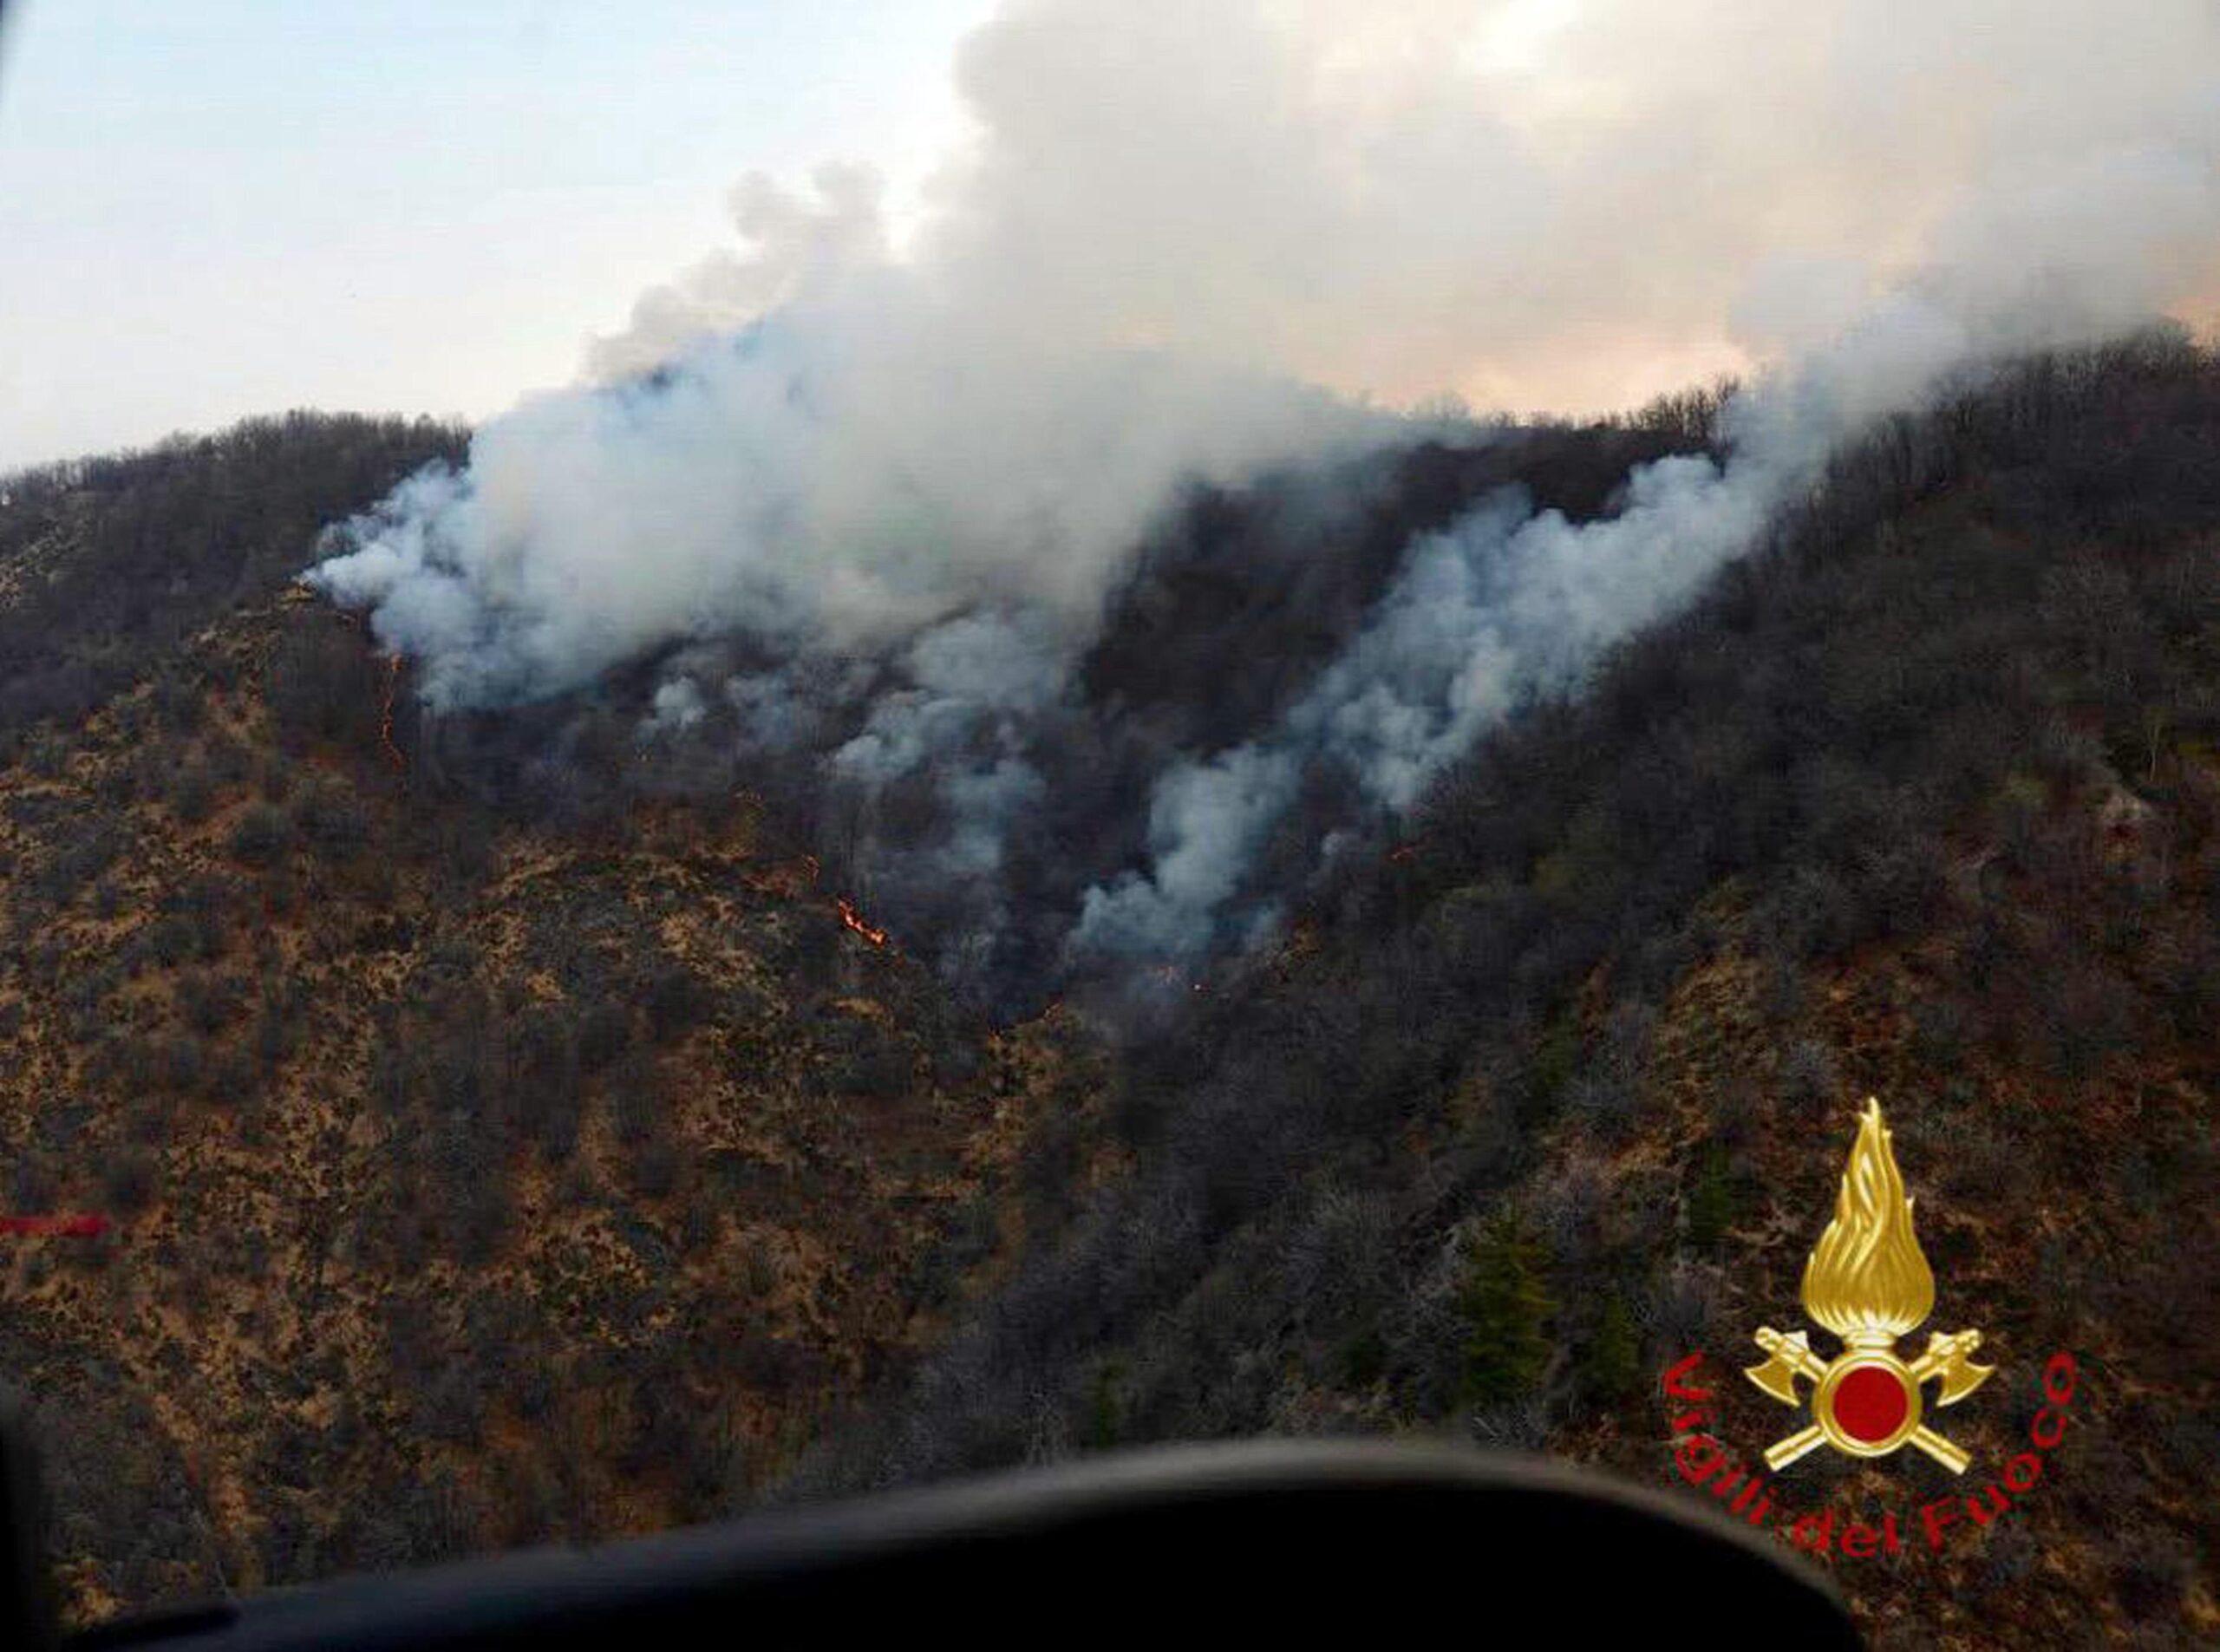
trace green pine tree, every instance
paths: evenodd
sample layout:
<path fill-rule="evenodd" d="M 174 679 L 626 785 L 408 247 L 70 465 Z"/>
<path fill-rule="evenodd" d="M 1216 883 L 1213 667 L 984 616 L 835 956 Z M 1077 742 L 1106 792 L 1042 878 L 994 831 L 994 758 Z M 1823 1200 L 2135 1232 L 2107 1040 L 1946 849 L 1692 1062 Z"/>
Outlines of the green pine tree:
<path fill-rule="evenodd" d="M 1688 1202 L 1688 1239 L 1696 1249 L 1707 1250 L 1717 1247 L 1740 1217 L 1739 1190 L 1725 1148 L 1714 1143 L 1706 1152 Z"/>
<path fill-rule="evenodd" d="M 1474 1239 L 1458 1303 L 1466 1327 L 1459 1399 L 1466 1406 L 1496 1406 L 1524 1399 L 1538 1387 L 1552 1351 L 1544 1330 L 1556 1309 L 1544 1280 L 1538 1247 L 1514 1212 L 1505 1211 L 1490 1218 Z"/>
<path fill-rule="evenodd" d="M 1590 1394 L 1599 1402 L 1614 1403 L 1629 1396 L 1641 1385 L 1640 1339 L 1633 1316 L 1623 1295 L 1614 1292 L 1607 1301 L 1581 1361 L 1583 1381 Z"/>
<path fill-rule="evenodd" d="M 1088 1450 L 1107 1450 L 1118 1445 L 1121 1435 L 1123 1424 L 1122 1382 L 1124 1372 L 1123 1362 L 1113 1355 L 1095 1368 L 1090 1388 L 1083 1440 Z"/>

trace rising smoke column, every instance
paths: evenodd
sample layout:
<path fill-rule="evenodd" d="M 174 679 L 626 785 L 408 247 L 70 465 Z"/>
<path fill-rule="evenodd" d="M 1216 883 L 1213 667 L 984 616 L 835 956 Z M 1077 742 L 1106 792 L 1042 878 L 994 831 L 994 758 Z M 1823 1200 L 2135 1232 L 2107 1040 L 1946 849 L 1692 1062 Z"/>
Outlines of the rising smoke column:
<path fill-rule="evenodd" d="M 1884 297 L 1826 349 L 1735 395 L 1722 409 L 1727 457 L 1670 456 L 1630 472 L 1622 509 L 1607 519 L 1576 526 L 1555 512 L 1531 513 L 1517 494 L 1492 497 L 1446 530 L 1419 539 L 1367 626 L 1270 735 L 1172 768 L 1158 785 L 1149 814 L 1151 865 L 1087 889 L 1069 947 L 1074 959 L 1140 956 L 1192 962 L 1235 936 L 1251 942 L 1272 932 L 1285 891 L 1242 897 L 1245 869 L 1311 769 L 1330 764 L 1359 776 L 1374 819 L 1391 819 L 1417 803 L 1431 779 L 1525 700 L 1568 690 L 1613 642 L 1683 605 L 1724 562 L 1752 545 L 1773 515 L 1818 481 L 1831 454 L 1883 415 L 1915 411 L 2017 350 L 2100 341 L 2144 316 L 2107 270 L 2050 265 L 2046 307 L 2002 312 L 1969 307 L 1963 267 Z M 1315 846 L 1322 863 L 1337 846 L 1338 826 Z"/>
<path fill-rule="evenodd" d="M 532 400 L 479 432 L 465 470 L 426 473 L 341 532 L 310 579 L 411 658 L 434 709 L 496 706 L 572 691 L 624 662 L 684 644 L 642 725 L 645 741 L 732 737 L 804 767 L 854 805 L 859 857 L 888 883 L 962 888 L 965 924 L 1068 925 L 1070 961 L 1198 956 L 1270 926 L 1276 895 L 1248 888 L 1259 848 L 1323 766 L 1356 776 L 1351 825 L 1407 808 L 1440 766 L 1523 695 L 1567 686 L 1614 639 L 1681 604 L 1862 426 L 2014 349 L 2087 341 L 2220 292 L 2220 27 L 2208 5 L 1716 0 L 1675 7 L 1416 0 L 1048 0 L 1007 5 L 964 45 L 956 71 L 976 127 L 910 244 L 897 247 L 868 173 L 829 168 L 803 193 L 751 178 L 733 200 L 742 243 L 643 298 L 628 331 L 596 347 L 593 384 Z M 1363 399 L 1451 394 L 1591 404 L 1721 366 L 1748 371 L 1724 458 L 1672 457 L 1636 471 L 1613 516 L 1577 524 L 1503 493 L 1411 545 L 1344 650 L 1264 726 L 1207 748 L 1164 748 L 1078 682 L 1144 540 L 1198 478 L 1228 485 L 1414 440 L 1426 428 Z M 1136 824 L 1047 885 L 1061 913 L 1018 913 L 1011 883 L 1086 741 L 1134 781 Z"/>

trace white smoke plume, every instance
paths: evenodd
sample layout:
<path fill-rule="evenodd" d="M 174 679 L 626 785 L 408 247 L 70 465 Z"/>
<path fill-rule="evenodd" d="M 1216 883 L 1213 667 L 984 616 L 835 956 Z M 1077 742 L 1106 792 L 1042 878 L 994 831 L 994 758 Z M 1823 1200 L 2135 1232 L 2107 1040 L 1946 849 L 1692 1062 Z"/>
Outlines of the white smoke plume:
<path fill-rule="evenodd" d="M 1171 753 L 1152 771 L 1142 853 L 1097 878 L 1071 914 L 1074 953 L 1191 955 L 1271 915 L 1238 893 L 1256 849 L 1321 761 L 1348 766 L 1374 809 L 1394 812 L 1518 695 L 1568 682 L 1610 641 L 1681 603 L 1870 418 L 1921 405 L 1949 375 L 2011 350 L 2094 339 L 2164 312 L 2204 320 L 2220 287 L 2220 15 L 2205 1 L 1751 0 L 1034 0 L 1007 4 L 963 47 L 956 72 L 976 127 L 908 246 L 895 247 L 868 172 L 832 167 L 803 195 L 752 177 L 733 200 L 742 244 L 642 299 L 628 331 L 593 351 L 597 384 L 531 401 L 479 432 L 465 471 L 422 474 L 343 532 L 310 579 L 414 659 L 433 707 L 480 707 L 558 693 L 659 648 L 744 635 L 755 651 L 720 680 L 696 664 L 657 699 L 650 733 L 692 730 L 721 705 L 744 743 L 808 754 L 845 786 L 924 785 L 946 817 L 931 845 L 886 852 L 886 874 L 992 876 L 1048 786 L 1035 758 L 1145 536 L 1191 479 L 1229 483 L 1415 439 L 1431 428 L 1381 408 L 1434 396 L 1591 407 L 1726 368 L 1747 374 L 1726 458 L 1670 457 L 1633 474 L 1616 514 L 1579 525 L 1500 496 L 1414 544 L 1349 645 L 1265 727 L 1227 745 Z"/>
<path fill-rule="evenodd" d="M 1724 408 L 1729 457 L 1668 456 L 1631 472 L 1620 512 L 1577 526 L 1555 512 L 1529 513 L 1517 498 L 1492 497 L 1448 529 L 1418 539 L 1367 627 L 1267 738 L 1173 767 L 1159 784 L 1149 818 L 1152 866 L 1087 890 L 1071 944 L 1074 952 L 1194 959 L 1220 940 L 1246 860 L 1308 768 L 1331 761 L 1360 775 L 1373 803 L 1391 814 L 1407 808 L 1435 774 L 1524 698 L 1566 688 L 1613 641 L 1681 605 L 1722 563 L 1752 544 L 1773 513 L 1815 481 L 1832 452 L 1877 418 L 1926 406 L 1942 386 L 2018 350 L 2098 341 L 2146 317 L 2133 287 L 2095 259 L 2049 264 L 2040 304 L 2024 290 L 2009 293 L 2017 308 L 1998 308 L 1967 264 L 1936 272 L 1874 303 L 1825 349 L 1737 394 Z M 1235 918 L 1240 934 L 1268 933 L 1278 912 L 1269 894 Z"/>

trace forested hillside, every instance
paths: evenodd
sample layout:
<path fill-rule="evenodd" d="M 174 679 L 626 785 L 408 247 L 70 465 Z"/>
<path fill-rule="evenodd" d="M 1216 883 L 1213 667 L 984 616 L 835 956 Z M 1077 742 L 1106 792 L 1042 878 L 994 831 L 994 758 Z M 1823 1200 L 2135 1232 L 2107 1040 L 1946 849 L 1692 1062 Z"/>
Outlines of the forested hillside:
<path fill-rule="evenodd" d="M 1437 787 L 1401 844 L 1344 874 L 1273 954 L 1211 982 L 1184 1028 L 1127 1050 L 1098 1107 L 1044 1119 L 1032 1148 L 1029 1229 L 1057 1231 L 931 1359 L 903 1401 L 826 1452 L 793 1492 L 887 1483 L 1135 1441 L 1270 1432 L 1427 1432 L 1571 1454 L 1654 1481 L 1672 1472 L 1659 1374 L 1691 1351 L 1733 1375 L 1758 1324 L 1792 1320 L 1803 1260 L 1831 1209 L 1859 1097 L 1885 1100 L 1950 1322 L 1981 1325 L 2003 1373 L 1950 1427 L 1993 1460 L 2025 1430 L 2042 1360 L 2065 1348 L 2087 1371 L 2086 1422 L 2023 1519 L 1929 1564 L 1840 1562 L 1843 1584 L 1887 1644 L 1960 1635 L 2054 1644 L 2082 1638 L 2093 1610 L 2123 1638 L 2162 1646 L 2208 1639 L 2218 1625 L 2201 1533 L 2220 1457 L 2214 1107 L 2220 1063 L 2220 361 L 2163 334 L 2102 351 L 2030 362 L 1930 414 L 1877 429 L 1688 613 L 1623 645 L 1582 693 L 1540 707 L 1484 742 Z M 1940 1496 L 1949 1478 L 1921 1459 L 1863 1466 L 1822 1453 L 1796 1471 L 1811 1498 L 1865 1506 Z M 1754 1448 L 1779 1422 L 1753 1389 L 1735 1415 Z"/>
<path fill-rule="evenodd" d="M 0 732 L 14 737 L 42 722 L 64 730 L 124 688 L 164 670 L 181 641 L 238 605 L 267 597 L 293 575 L 332 512 L 381 490 L 425 463 L 460 454 L 465 433 L 431 422 L 295 414 L 245 422 L 212 439 L 178 439 L 147 453 L 66 462 L 0 479 Z M 188 691 L 172 682 L 163 691 L 173 698 Z"/>
<path fill-rule="evenodd" d="M 1152 1440 L 1262 1433 L 1420 1433 L 1554 1451 L 1655 1483 L 1673 1472 L 1658 1375 L 1691 1351 L 1730 1374 L 1759 1323 L 1787 1323 L 1864 1094 L 1885 1102 L 1939 1283 L 1936 1328 L 1978 1325 L 2002 1374 L 1949 1424 L 1985 1460 L 2026 1427 L 2043 1357 L 2070 1348 L 2086 1374 L 2075 1432 L 2024 1516 L 1929 1563 L 1842 1567 L 1843 1585 L 1885 1643 L 2069 1636 L 2095 1601 L 2120 1638 L 2178 1645 L 2217 1629 L 2197 1513 L 2219 1464 L 2212 1035 L 2220 985 L 2220 362 L 2174 334 L 2027 362 L 1863 441 L 1688 609 L 1481 739 L 1392 838 L 1358 834 L 1268 946 L 1140 999 L 1056 988 L 1044 922 L 994 978 L 966 974 L 932 886 L 864 886 L 843 817 L 794 762 L 753 754 L 715 708 L 682 740 L 657 731 L 658 661 L 532 704 L 433 715 L 358 621 L 291 585 L 319 533 L 463 441 L 451 428 L 306 415 L 0 482 L 0 1136 L 9 1211 L 104 1211 L 101 1237 L 17 1235 L 0 1308 L 0 1372 L 28 1397 L 50 1468 L 65 1586 L 79 1618 L 218 1591 L 654 1527 L 779 1501 Z M 1719 447 L 1717 394 L 1602 426 L 1510 428 L 1381 456 L 1332 479 L 1355 502 L 1318 513 L 1300 475 L 1185 497 L 1120 584 L 1060 728 L 1203 749 L 1265 723 L 1354 634 L 1407 542 L 1506 486 L 1577 521 L 1610 516 L 1630 464 Z M 1006 862 L 1015 912 L 1081 885 L 1056 860 L 1092 822 L 1107 865 L 1148 822 L 1138 795 L 1096 819 L 1076 787 Z M 1945 1489 L 1923 1458 L 1858 1466 L 1823 1453 L 1796 1470 L 1814 1503 L 1913 1505 Z M 1729 1425 L 1761 1446 L 1779 1421 L 1756 1391 L 1728 1397 Z M 1252 636 L 1257 668 L 1228 672 L 1221 638 Z"/>
<path fill-rule="evenodd" d="M 434 427 L 299 415 L 137 456 L 57 468 L 4 484 L 6 767 L 0 770 L 0 1182 L 8 1213 L 99 1212 L 105 1235 L 12 1234 L 0 1299 L 0 1376 L 25 1396 L 47 1462 L 65 1591 L 74 1616 L 708 1516 L 796 1452 L 828 1396 L 854 1392 L 910 1332 L 950 1219 L 1001 1160 L 1027 1100 L 1061 1083 L 1060 1034 L 1001 1035 L 951 1013 L 936 983 L 897 945 L 843 922 L 839 894 L 747 797 L 662 797 L 637 782 L 569 813 L 519 793 L 503 808 L 438 774 L 402 673 L 350 619 L 290 586 L 321 528 L 457 440 Z"/>
<path fill-rule="evenodd" d="M 19 1233 L 0 1309 L 0 1374 L 26 1395 L 49 1472 L 66 1597 L 75 1617 L 540 1542 L 646 1531 L 741 1506 L 931 1335 L 957 1297 L 1051 1214 L 1012 1204 L 1032 1120 L 1091 1114 L 1110 1054 L 1084 1019 L 1028 983 L 1018 1016 L 995 1026 L 924 963 L 941 941 L 929 924 L 897 930 L 847 876 L 839 825 L 748 752 L 656 736 L 650 670 L 529 705 L 434 716 L 362 624 L 293 584 L 326 529 L 464 443 L 454 428 L 304 414 L 0 481 L 0 865 L 7 874 L 0 955 L 0 1152 L 9 1214 L 101 1213 L 103 1236 Z M 1194 604 L 1284 650 L 1286 682 L 1247 685 L 1262 708 L 1332 638 L 1303 630 L 1305 611 L 1356 616 L 1408 534 L 1512 480 L 1582 516 L 1603 511 L 1628 463 L 1707 439 L 1715 395 L 1654 407 L 1634 426 L 1537 428 L 1393 457 L 1365 501 L 1365 535 L 1315 568 L 1316 601 L 1296 612 L 1248 557 L 1303 512 L 1273 495 L 1198 491 L 1141 561 L 1096 673 L 1103 695 L 1146 697 L 1190 637 Z"/>

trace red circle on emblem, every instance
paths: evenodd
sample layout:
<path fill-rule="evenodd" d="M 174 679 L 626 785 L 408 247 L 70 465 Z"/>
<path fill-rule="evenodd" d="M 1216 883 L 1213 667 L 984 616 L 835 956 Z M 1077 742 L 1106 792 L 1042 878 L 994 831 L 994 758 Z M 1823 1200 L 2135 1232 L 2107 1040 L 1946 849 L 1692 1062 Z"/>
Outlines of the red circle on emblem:
<path fill-rule="evenodd" d="M 1837 1424 L 1852 1438 L 1870 1443 L 1888 1440 L 1903 1425 L 1910 1406 L 1903 1385 L 1892 1373 L 1877 1367 L 1864 1367 L 1847 1373 L 1832 1395 L 1832 1412 Z"/>

